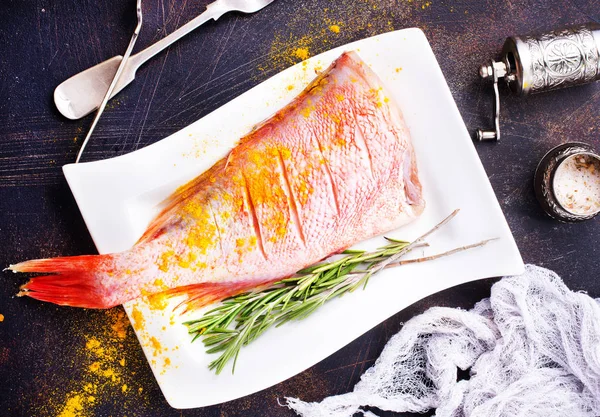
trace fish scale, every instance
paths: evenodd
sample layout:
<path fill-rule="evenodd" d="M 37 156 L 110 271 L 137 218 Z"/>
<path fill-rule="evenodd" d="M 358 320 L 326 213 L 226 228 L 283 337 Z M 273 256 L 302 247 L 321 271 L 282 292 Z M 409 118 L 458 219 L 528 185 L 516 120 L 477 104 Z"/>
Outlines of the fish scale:
<path fill-rule="evenodd" d="M 251 131 L 224 159 L 178 190 L 164 202 L 165 209 L 155 218 L 140 240 L 128 251 L 112 254 L 33 260 L 10 266 L 13 271 L 51 273 L 33 278 L 23 286 L 20 294 L 57 304 L 96 308 L 108 308 L 141 296 L 155 293 L 184 294 L 197 307 L 286 277 L 358 242 L 396 228 L 413 220 L 423 212 L 424 204 L 412 143 L 400 111 L 377 77 L 354 51 L 343 54 L 288 105 Z"/>

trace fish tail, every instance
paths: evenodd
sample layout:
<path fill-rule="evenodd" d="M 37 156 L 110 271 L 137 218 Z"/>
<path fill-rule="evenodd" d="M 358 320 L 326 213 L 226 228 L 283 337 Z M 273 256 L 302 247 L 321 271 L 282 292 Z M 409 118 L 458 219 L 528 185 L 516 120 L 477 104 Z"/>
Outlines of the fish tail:
<path fill-rule="evenodd" d="M 25 284 L 21 286 L 18 296 L 27 296 L 35 299 L 60 305 L 91 308 L 109 308 L 114 306 L 106 296 L 106 290 L 102 283 L 110 274 L 108 268 L 112 263 L 112 255 L 84 255 L 86 256 L 63 257 L 48 259 L 40 259 L 27 261 L 10 266 L 6 269 L 16 272 L 39 273 L 52 274 L 41 276 L 33 277 Z"/>

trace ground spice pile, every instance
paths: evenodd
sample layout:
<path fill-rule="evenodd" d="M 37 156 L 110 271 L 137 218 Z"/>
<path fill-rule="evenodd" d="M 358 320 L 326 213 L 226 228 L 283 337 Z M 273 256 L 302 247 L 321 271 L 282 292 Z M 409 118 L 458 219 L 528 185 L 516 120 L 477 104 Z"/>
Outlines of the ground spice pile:
<path fill-rule="evenodd" d="M 36 416 L 43 417 L 49 416 L 68 417 L 89 417 L 98 415 L 98 409 L 107 404 L 118 404 L 124 415 L 128 415 L 128 404 L 134 403 L 141 404 L 149 402 L 141 383 L 128 366 L 131 358 L 136 361 L 140 361 L 140 354 L 132 350 L 139 349 L 127 317 L 121 306 L 104 312 L 104 318 L 82 328 L 82 336 L 75 343 L 76 364 L 77 370 L 63 384 L 51 388 L 44 396 L 48 397 L 38 403 L 45 403 L 41 409 L 33 410 Z"/>

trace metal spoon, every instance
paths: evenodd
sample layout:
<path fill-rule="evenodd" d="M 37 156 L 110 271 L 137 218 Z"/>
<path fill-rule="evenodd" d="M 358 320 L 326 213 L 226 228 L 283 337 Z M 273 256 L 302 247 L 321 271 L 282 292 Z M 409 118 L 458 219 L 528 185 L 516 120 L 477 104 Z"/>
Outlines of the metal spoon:
<path fill-rule="evenodd" d="M 123 59 L 123 56 L 116 56 L 75 75 L 65 81 L 56 88 L 54 94 L 54 101 L 61 114 L 70 119 L 78 119 L 87 115 L 99 107 L 118 68 Z M 169 35 L 142 51 L 130 57 L 124 66 L 123 71 L 109 98 L 114 96 L 134 80 L 137 69 L 149 59 L 212 18 L 216 20 L 224 14 L 231 11 L 237 11 L 245 13 L 255 13 L 275 0 L 217 0 L 207 6 L 207 10 Z"/>
<path fill-rule="evenodd" d="M 98 109 L 97 113 L 87 134 L 78 153 L 75 163 L 79 163 L 84 150 L 105 108 L 107 103 L 117 84 L 127 63 L 140 32 L 142 24 L 142 17 L 141 0 L 137 0 L 136 5 L 137 24 L 128 46 L 116 71 L 108 88 L 104 93 L 104 95 Z"/>

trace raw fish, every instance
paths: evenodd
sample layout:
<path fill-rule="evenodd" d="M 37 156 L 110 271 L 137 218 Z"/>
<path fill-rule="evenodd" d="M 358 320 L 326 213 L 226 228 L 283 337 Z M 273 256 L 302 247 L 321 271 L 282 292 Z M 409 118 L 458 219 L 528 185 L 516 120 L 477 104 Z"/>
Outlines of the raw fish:
<path fill-rule="evenodd" d="M 417 218 L 425 207 L 410 135 L 399 109 L 374 72 L 353 51 L 343 54 L 288 105 L 255 128 L 224 158 L 207 171 L 179 189 L 164 204 L 164 210 L 155 218 L 139 241 L 128 251 L 113 254 L 67 257 L 26 261 L 9 267 L 13 271 L 53 274 L 33 277 L 23 286 L 19 294 L 62 305 L 92 308 L 110 308 L 141 296 L 164 292 L 184 294 L 197 305 L 215 301 L 281 279 L 367 238 L 395 229 Z"/>

